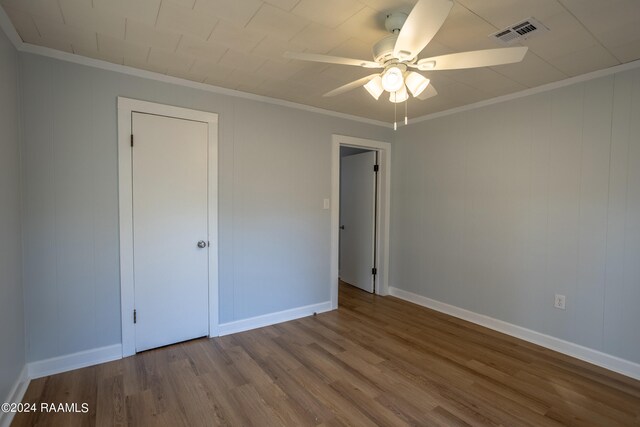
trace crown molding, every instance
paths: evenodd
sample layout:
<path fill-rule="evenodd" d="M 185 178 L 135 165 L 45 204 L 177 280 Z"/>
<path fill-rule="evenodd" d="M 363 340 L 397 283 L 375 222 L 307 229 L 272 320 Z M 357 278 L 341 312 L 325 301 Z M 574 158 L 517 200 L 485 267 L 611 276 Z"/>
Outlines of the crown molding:
<path fill-rule="evenodd" d="M 87 66 L 149 79 L 224 95 L 282 106 L 388 128 L 394 127 L 392 123 L 367 118 L 333 111 L 271 97 L 234 90 L 166 75 L 77 55 L 45 47 L 25 43 L 21 39 L 3 8 L 0 6 L 0 27 L 6 34 L 18 51 L 39 55 Z M 446 110 L 421 116 L 411 119 L 406 127 L 425 121 L 476 109 L 552 90 L 633 69 L 640 68 L 640 60 L 634 61 L 576 76 L 517 92 Z"/>
<path fill-rule="evenodd" d="M 599 70 L 565 79 L 528 89 L 462 106 L 418 117 L 410 120 L 408 126 L 422 122 L 467 111 L 476 109 L 536 94 L 545 92 L 583 82 L 611 75 L 633 69 L 640 68 L 640 60 L 634 61 Z"/>
<path fill-rule="evenodd" d="M 3 8 L 0 6 L 0 27 L 6 34 L 18 51 L 47 57 L 86 66 L 148 79 L 223 95 L 250 100 L 301 110 L 334 117 L 373 125 L 388 128 L 392 127 L 391 123 L 324 109 L 281 99 L 235 90 L 175 77 L 100 60 L 23 42 Z"/>
<path fill-rule="evenodd" d="M 38 55 L 86 66 L 162 82 L 228 96 L 261 102 L 305 111 L 378 126 L 388 128 L 393 127 L 390 123 L 358 116 L 338 112 L 284 100 L 216 86 L 140 69 L 77 55 L 41 46 L 23 43 L 20 52 Z"/>
<path fill-rule="evenodd" d="M 18 51 L 22 50 L 24 43 L 21 38 L 17 32 L 10 19 L 6 13 L 3 7 L 0 6 L 0 29 L 3 30 L 11 42 Z"/>

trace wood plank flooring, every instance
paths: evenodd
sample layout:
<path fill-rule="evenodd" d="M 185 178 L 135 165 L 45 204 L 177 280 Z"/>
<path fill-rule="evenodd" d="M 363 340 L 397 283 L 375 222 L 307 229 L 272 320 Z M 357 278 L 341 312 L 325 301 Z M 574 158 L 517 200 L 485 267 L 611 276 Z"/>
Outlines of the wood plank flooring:
<path fill-rule="evenodd" d="M 472 425 L 534 426 L 574 425 L 579 426 L 640 425 L 640 382 L 520 340 L 392 297 L 378 297 L 343 284 L 340 290 L 340 310 L 221 338 L 198 340 L 150 351 L 122 360 L 35 380 L 30 385 L 23 402 L 87 402 L 90 410 L 85 414 L 17 414 L 13 426 L 204 426 L 219 425 L 242 426 L 384 426 L 421 425 L 461 426 Z"/>

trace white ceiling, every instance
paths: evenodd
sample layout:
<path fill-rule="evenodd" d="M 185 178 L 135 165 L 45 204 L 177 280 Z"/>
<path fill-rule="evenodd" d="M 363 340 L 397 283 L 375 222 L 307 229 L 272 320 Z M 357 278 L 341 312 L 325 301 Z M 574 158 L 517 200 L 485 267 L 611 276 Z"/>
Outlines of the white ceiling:
<path fill-rule="evenodd" d="M 393 105 L 383 97 L 376 102 L 362 88 L 334 98 L 323 98 L 322 93 L 369 74 L 371 70 L 354 67 L 308 63 L 283 59 L 282 55 L 285 50 L 324 53 L 370 60 L 372 44 L 389 34 L 384 31 L 385 13 L 398 10 L 410 11 L 414 0 L 5 0 L 0 1 L 24 42 L 196 81 L 388 122 L 393 121 Z M 501 47 L 489 34 L 531 16 L 535 17 L 552 30 L 524 42 L 530 49 L 522 63 L 481 69 L 431 72 L 429 76 L 440 95 L 424 101 L 413 100 L 408 104 L 410 118 L 452 108 L 639 59 L 640 55 L 640 0 L 456 0 L 448 20 L 420 57 L 477 49 Z"/>

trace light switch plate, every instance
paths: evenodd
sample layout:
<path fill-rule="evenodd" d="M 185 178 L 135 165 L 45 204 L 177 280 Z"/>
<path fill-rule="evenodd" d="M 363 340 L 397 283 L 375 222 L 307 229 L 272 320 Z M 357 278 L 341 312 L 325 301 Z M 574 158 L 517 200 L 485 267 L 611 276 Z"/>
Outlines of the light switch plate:
<path fill-rule="evenodd" d="M 323 201 L 323 209 L 328 210 L 326 209 L 330 209 L 330 199 L 326 198 Z"/>

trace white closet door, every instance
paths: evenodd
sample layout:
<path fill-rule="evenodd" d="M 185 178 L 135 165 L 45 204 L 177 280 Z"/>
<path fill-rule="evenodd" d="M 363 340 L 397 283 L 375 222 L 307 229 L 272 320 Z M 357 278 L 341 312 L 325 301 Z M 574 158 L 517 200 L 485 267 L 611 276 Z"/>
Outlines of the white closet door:
<path fill-rule="evenodd" d="M 207 186 L 208 128 L 206 123 L 141 113 L 132 113 L 132 132 L 135 138 L 132 150 L 135 303 L 136 317 L 135 330 L 136 352 L 208 335 L 208 267 Z"/>

